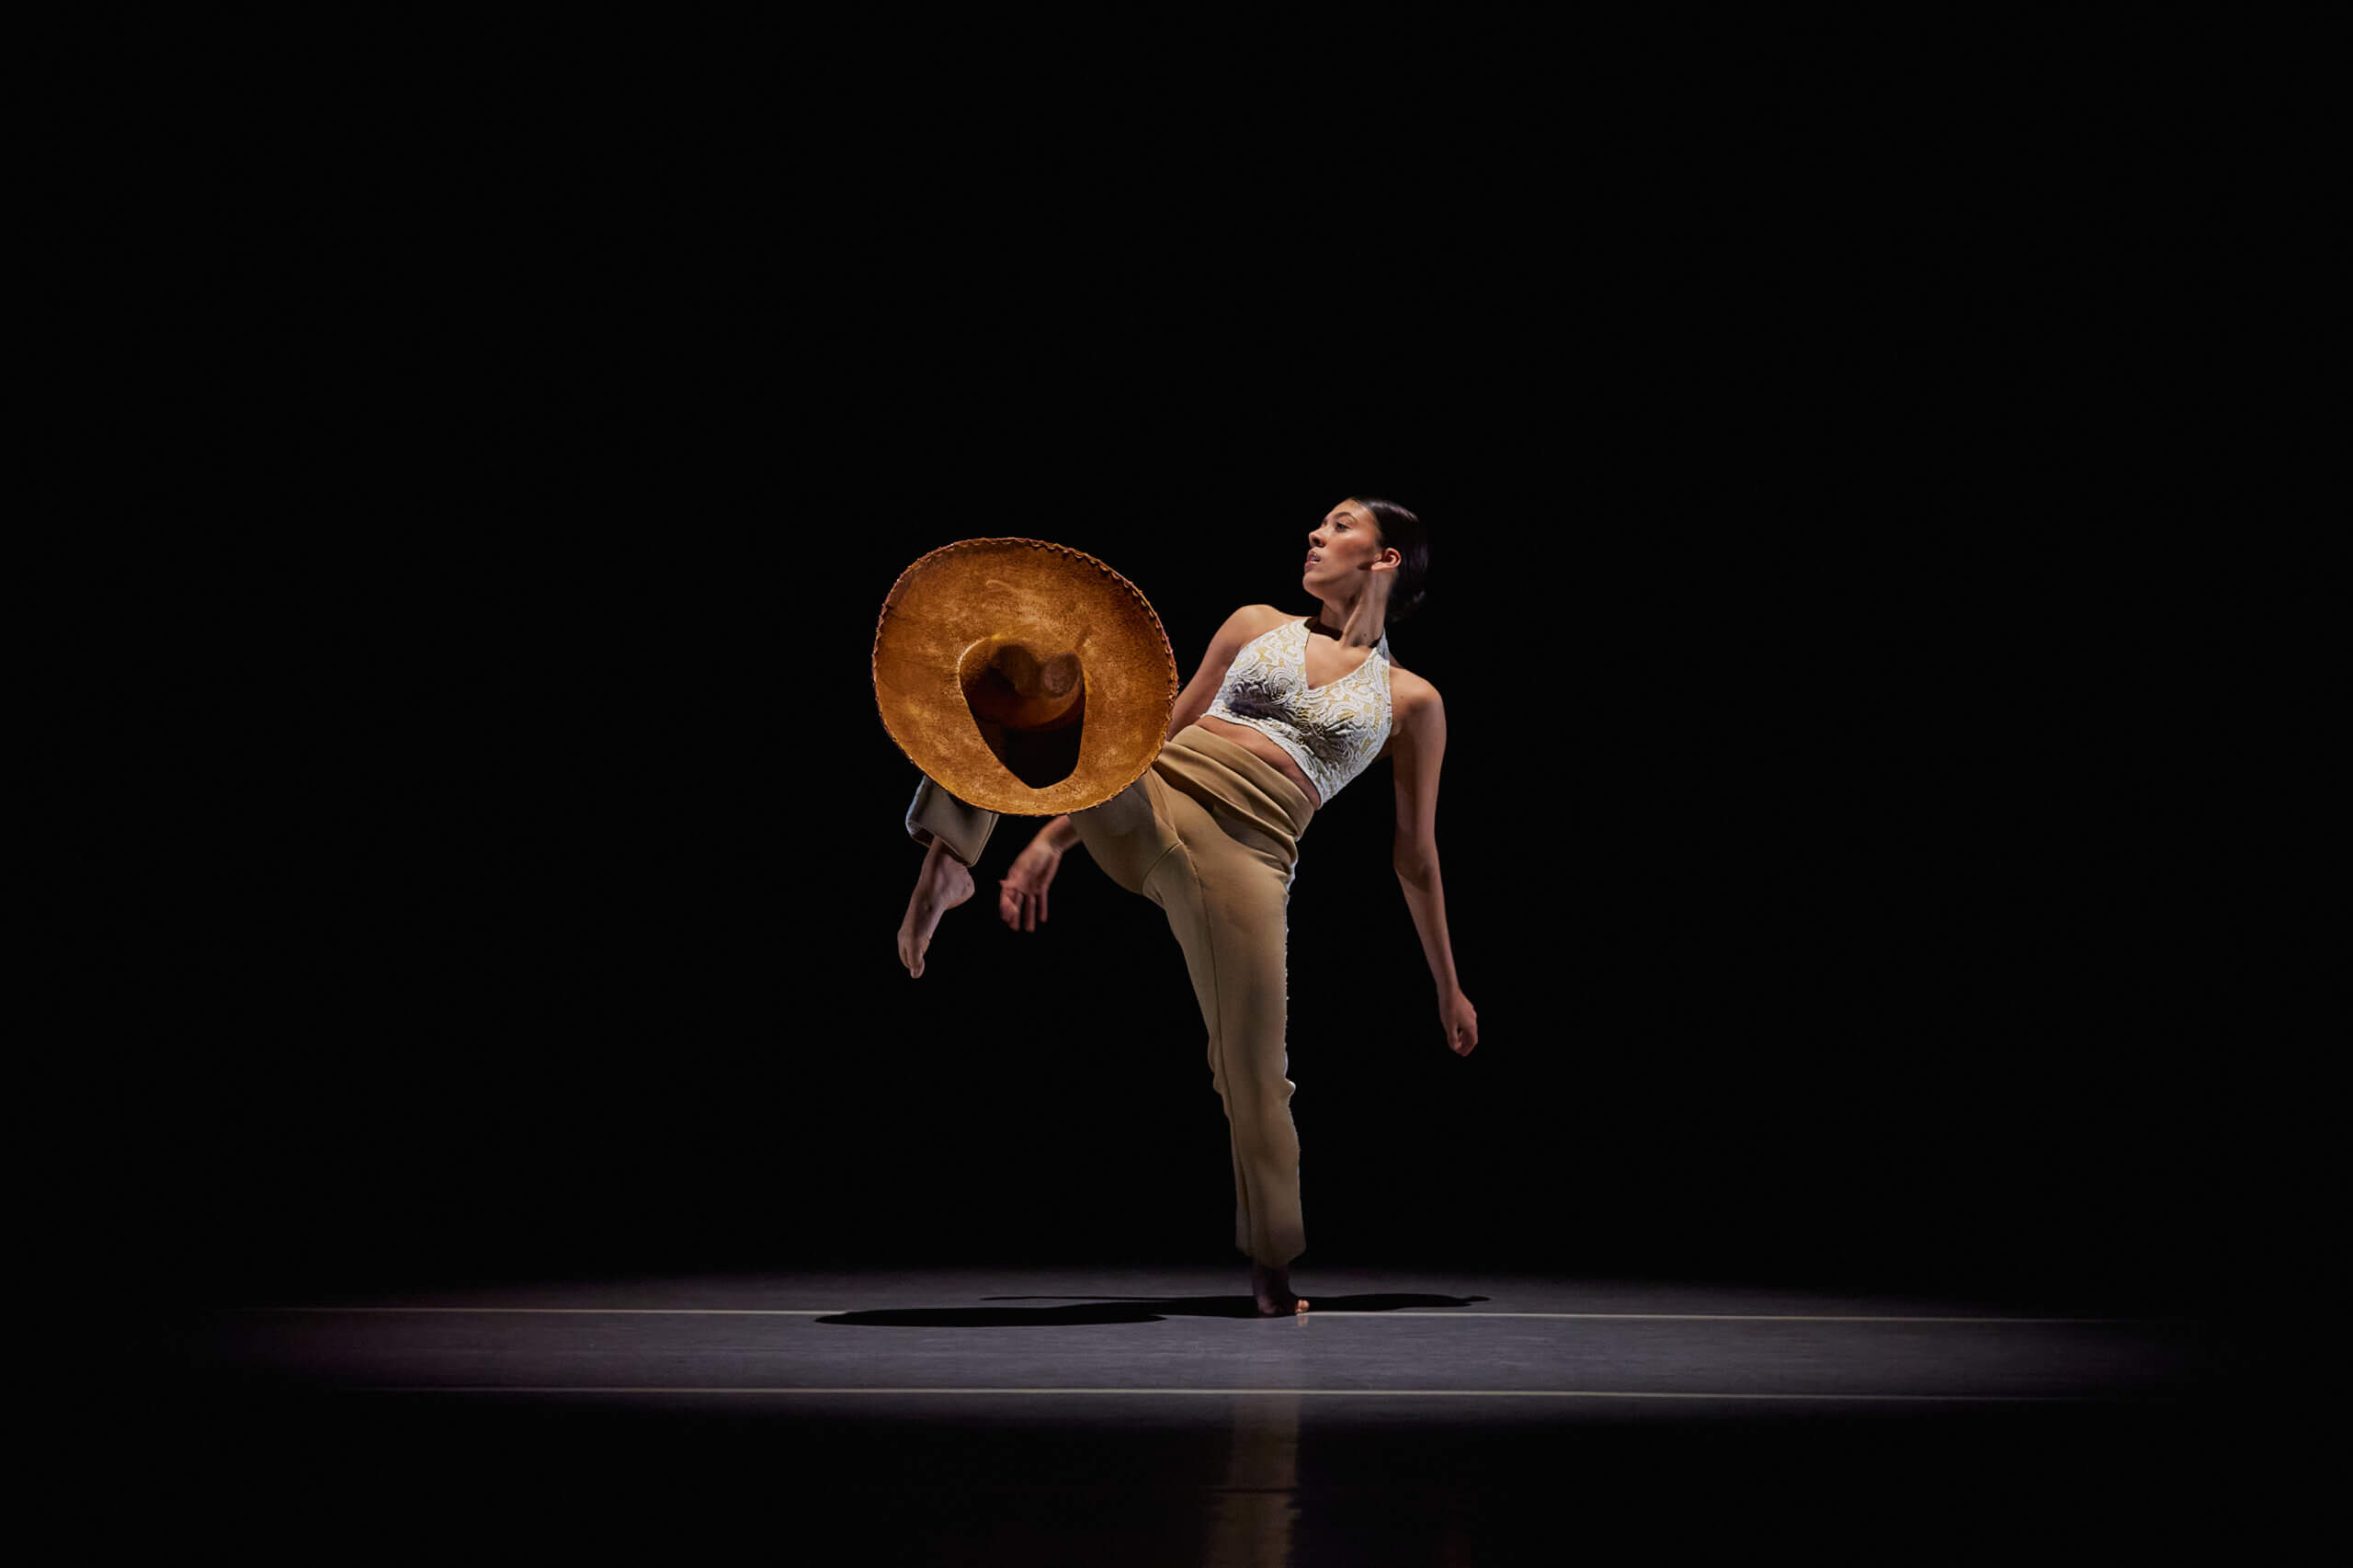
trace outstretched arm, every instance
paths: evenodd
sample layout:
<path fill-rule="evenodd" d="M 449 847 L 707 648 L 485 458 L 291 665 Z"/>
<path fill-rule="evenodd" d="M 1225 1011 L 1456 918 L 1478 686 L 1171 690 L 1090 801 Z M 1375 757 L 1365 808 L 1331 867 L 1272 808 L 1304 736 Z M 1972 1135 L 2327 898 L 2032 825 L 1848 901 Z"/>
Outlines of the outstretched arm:
<path fill-rule="evenodd" d="M 1403 716 L 1392 756 L 1396 794 L 1396 828 L 1392 861 L 1417 930 L 1438 996 L 1441 1022 L 1449 1050 L 1466 1056 L 1477 1042 L 1477 1015 L 1460 986 L 1449 937 L 1435 829 L 1438 787 L 1446 738 L 1445 714 L 1441 699 L 1434 691 Z"/>

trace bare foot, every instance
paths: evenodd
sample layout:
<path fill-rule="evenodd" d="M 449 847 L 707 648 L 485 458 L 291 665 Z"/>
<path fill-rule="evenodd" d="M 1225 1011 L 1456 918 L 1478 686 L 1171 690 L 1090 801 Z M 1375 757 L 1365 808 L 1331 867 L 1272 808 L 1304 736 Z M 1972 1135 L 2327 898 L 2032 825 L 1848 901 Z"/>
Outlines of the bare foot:
<path fill-rule="evenodd" d="M 1253 1290 L 1259 1316 L 1277 1316 L 1304 1314 L 1309 1311 L 1309 1301 L 1290 1291 L 1287 1265 L 1271 1268 L 1253 1262 Z"/>
<path fill-rule="evenodd" d="M 925 955 L 939 919 L 946 911 L 969 900 L 976 890 L 969 871 L 935 839 L 928 851 L 897 937 L 899 956 L 913 978 L 923 974 Z"/>

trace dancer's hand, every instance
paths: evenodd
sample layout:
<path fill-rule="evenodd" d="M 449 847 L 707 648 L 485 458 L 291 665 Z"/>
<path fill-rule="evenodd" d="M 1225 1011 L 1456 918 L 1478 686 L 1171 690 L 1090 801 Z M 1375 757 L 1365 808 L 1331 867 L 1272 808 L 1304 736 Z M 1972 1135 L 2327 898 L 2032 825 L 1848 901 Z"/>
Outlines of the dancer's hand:
<path fill-rule="evenodd" d="M 1062 854 L 1044 841 L 1043 834 L 1021 851 L 1000 884 L 1000 915 L 1014 930 L 1034 931 L 1038 924 L 1047 918 L 1048 889 L 1059 867 Z"/>
<path fill-rule="evenodd" d="M 1477 1043 L 1478 1028 L 1475 1009 L 1458 986 L 1450 989 L 1440 1000 L 1440 1013 L 1449 1050 L 1466 1057 Z"/>

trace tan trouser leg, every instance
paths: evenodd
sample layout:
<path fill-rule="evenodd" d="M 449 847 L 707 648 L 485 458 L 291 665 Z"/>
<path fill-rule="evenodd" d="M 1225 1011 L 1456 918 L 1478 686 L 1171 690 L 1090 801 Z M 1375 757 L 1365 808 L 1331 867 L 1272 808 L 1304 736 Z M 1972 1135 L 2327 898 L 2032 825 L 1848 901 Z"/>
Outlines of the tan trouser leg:
<path fill-rule="evenodd" d="M 1296 1085 L 1287 1077 L 1287 869 L 1267 846 L 1239 843 L 1218 826 L 1192 798 L 1171 789 L 1163 795 L 1182 843 L 1154 868 L 1144 892 L 1164 908 L 1185 957 L 1208 1033 L 1207 1056 L 1214 1087 L 1223 1102 L 1229 1126 L 1235 1186 L 1234 1244 L 1254 1261 L 1272 1267 L 1286 1265 L 1304 1251 L 1298 1134 L 1290 1107 Z"/>
<path fill-rule="evenodd" d="M 911 838 L 927 848 L 936 839 L 952 857 L 968 869 L 976 865 L 1000 813 L 979 808 L 947 792 L 926 775 L 922 778 L 904 821 Z"/>

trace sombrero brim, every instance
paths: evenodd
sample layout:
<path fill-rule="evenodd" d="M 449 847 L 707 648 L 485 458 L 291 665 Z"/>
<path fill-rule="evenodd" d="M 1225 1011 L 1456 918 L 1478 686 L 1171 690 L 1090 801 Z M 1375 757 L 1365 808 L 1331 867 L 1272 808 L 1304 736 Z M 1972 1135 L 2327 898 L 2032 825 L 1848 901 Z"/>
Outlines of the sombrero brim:
<path fill-rule="evenodd" d="M 1101 561 L 1071 548 L 1029 538 L 961 540 L 927 553 L 904 570 L 887 596 L 879 617 L 872 662 L 877 705 L 885 731 L 915 765 L 951 795 L 984 809 L 1011 814 L 1056 815 L 1100 804 L 1140 778 L 1160 751 L 1179 690 L 1178 669 L 1164 627 L 1141 591 Z M 976 642 L 994 636 L 1018 639 L 1042 657 L 1065 651 L 1078 653 L 1086 685 L 1077 765 L 1068 778 L 1039 789 L 1022 781 L 990 749 L 958 678 L 961 659 Z"/>

